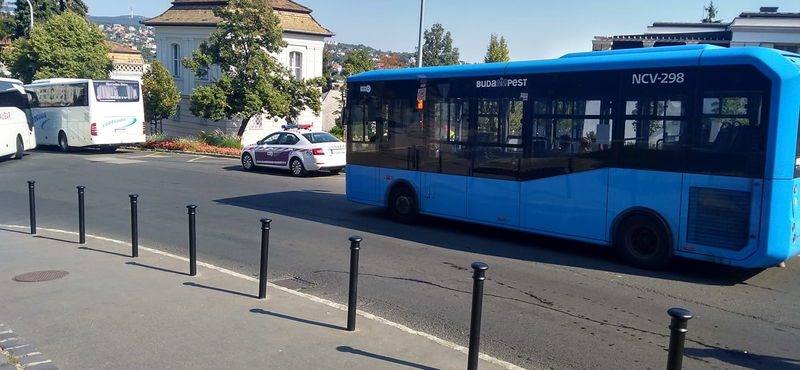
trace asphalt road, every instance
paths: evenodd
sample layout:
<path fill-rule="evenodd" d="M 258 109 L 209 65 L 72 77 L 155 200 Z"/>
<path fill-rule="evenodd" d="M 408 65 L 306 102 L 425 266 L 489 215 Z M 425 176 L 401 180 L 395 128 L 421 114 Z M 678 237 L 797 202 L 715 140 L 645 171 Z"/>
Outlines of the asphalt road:
<path fill-rule="evenodd" d="M 453 221 L 425 218 L 422 224 L 410 226 L 393 223 L 380 209 L 346 202 L 344 175 L 321 174 L 296 179 L 281 171 L 244 172 L 236 159 L 146 152 L 123 152 L 104 154 L 90 150 L 66 153 L 37 149 L 21 160 L 0 161 L 0 224 L 28 225 L 27 180 L 36 180 L 38 226 L 77 231 L 77 185 L 85 185 L 87 233 L 125 240 L 130 240 L 129 193 L 139 193 L 140 244 L 179 254 L 187 255 L 188 237 L 187 204 L 196 204 L 198 259 L 256 276 L 259 262 L 260 217 L 272 217 L 269 276 L 272 281 L 295 278 L 308 282 L 304 292 L 346 303 L 350 234 L 362 235 L 358 308 L 463 345 L 468 342 L 472 282 L 470 264 L 478 260 L 488 264 L 483 316 L 481 351 L 529 369 L 664 369 L 669 335 L 667 309 L 677 306 L 691 310 L 695 316 L 689 323 L 684 364 L 685 369 L 800 369 L 800 259 L 788 260 L 786 268 L 743 270 L 683 260 L 666 271 L 654 272 L 626 267 L 606 248 Z"/>

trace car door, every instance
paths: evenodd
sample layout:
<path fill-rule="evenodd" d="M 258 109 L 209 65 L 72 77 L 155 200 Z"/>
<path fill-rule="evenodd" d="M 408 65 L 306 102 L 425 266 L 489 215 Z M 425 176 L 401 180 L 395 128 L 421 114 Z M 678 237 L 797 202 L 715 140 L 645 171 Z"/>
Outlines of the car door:
<path fill-rule="evenodd" d="M 274 166 L 274 147 L 278 145 L 279 140 L 283 133 L 277 132 L 269 135 L 263 139 L 260 143 L 254 150 L 255 164 L 263 166 Z"/>
<path fill-rule="evenodd" d="M 291 156 L 295 149 L 295 145 L 298 143 L 299 139 L 292 133 L 284 133 L 279 139 L 278 143 L 274 149 L 273 159 L 276 164 L 274 165 L 281 167 L 287 167 Z"/>

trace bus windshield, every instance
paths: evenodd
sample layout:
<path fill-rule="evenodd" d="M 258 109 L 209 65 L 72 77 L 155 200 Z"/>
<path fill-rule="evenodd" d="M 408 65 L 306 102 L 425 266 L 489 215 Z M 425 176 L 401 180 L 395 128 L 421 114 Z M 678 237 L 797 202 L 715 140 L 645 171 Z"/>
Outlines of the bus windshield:
<path fill-rule="evenodd" d="M 94 82 L 94 88 L 96 95 L 97 102 L 139 102 L 139 84 L 134 82 L 99 81 L 101 82 Z"/>

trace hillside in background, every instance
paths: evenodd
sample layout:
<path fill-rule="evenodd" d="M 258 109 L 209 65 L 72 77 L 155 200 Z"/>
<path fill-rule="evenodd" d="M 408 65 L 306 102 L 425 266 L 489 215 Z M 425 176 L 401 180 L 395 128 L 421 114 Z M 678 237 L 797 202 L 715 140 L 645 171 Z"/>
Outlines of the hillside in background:
<path fill-rule="evenodd" d="M 366 50 L 372 58 L 373 60 L 378 61 L 382 55 L 394 56 L 399 55 L 402 62 L 408 66 L 413 66 L 413 61 L 416 57 L 416 52 L 404 52 L 384 51 L 361 44 L 333 43 L 325 43 L 325 50 L 330 53 L 332 62 L 342 65 L 347 56 L 350 52 L 358 50 Z"/>
<path fill-rule="evenodd" d="M 149 18 L 147 17 L 134 15 L 133 19 L 129 14 L 125 16 L 89 16 L 88 19 L 90 22 L 98 24 L 119 24 L 125 26 L 130 26 L 139 27 L 144 26 L 139 22 Z"/>

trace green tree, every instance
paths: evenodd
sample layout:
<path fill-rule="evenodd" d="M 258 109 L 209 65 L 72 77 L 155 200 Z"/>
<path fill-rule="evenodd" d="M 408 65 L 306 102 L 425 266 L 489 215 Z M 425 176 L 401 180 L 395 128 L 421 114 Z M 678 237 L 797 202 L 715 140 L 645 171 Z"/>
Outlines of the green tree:
<path fill-rule="evenodd" d="M 196 75 L 204 75 L 211 65 L 220 67 L 221 75 L 211 86 L 197 87 L 190 96 L 190 110 L 195 115 L 214 120 L 236 117 L 243 119 L 238 134 L 241 138 L 252 116 L 264 113 L 269 117 L 280 117 L 290 121 L 297 118 L 306 106 L 318 114 L 321 107 L 320 90 L 323 82 L 321 78 L 305 81 L 295 78 L 275 57 L 287 44 L 283 39 L 283 30 L 275 13 L 263 0 L 231 0 L 227 7 L 216 7 L 213 14 L 222 19 L 215 32 L 194 51 L 191 58 L 184 58 L 183 65 L 188 68 Z"/>
<path fill-rule="evenodd" d="M 76 78 L 92 78 L 97 79 L 108 78 L 108 74 L 112 68 L 112 62 L 108 55 L 112 49 L 105 43 L 105 36 L 99 29 L 72 11 L 66 11 L 41 24 L 35 24 L 30 36 L 16 39 L 9 48 L 3 51 L 2 60 L 13 74 L 25 82 L 29 82 L 35 79 L 39 79 L 59 77 Z"/>
<path fill-rule="evenodd" d="M 446 32 L 440 23 L 435 23 L 430 30 L 424 30 L 424 37 L 425 40 L 423 48 L 423 66 L 433 66 L 454 65 L 459 63 L 460 54 L 458 48 L 452 47 L 452 38 L 450 32 Z"/>
<path fill-rule="evenodd" d="M 343 64 L 344 74 L 345 76 L 349 76 L 375 69 L 375 64 L 370 55 L 366 50 L 356 50 L 349 53 Z"/>
<path fill-rule="evenodd" d="M 325 80 L 325 83 L 322 89 L 323 93 L 328 91 L 332 89 L 335 78 L 334 76 L 335 74 L 332 63 L 332 59 L 327 49 L 327 45 L 325 45 L 323 49 L 323 58 L 322 75 Z"/>
<path fill-rule="evenodd" d="M 493 33 L 490 40 L 484 60 L 485 63 L 506 62 L 510 61 L 508 48 L 505 39 L 501 36 L 499 41 L 497 35 Z"/>
<path fill-rule="evenodd" d="M 707 7 L 704 6 L 704 11 L 706 12 L 706 16 L 703 20 L 702 18 L 702 23 L 721 23 L 721 20 L 715 20 L 716 17 L 718 12 L 718 8 L 714 6 L 713 1 L 711 1 L 709 6 Z"/>
<path fill-rule="evenodd" d="M 154 61 L 151 65 L 149 70 L 142 75 L 142 93 L 144 105 L 145 121 L 158 124 L 164 119 L 176 114 L 176 109 L 181 97 L 173 78 L 168 70 L 158 61 Z"/>
<path fill-rule="evenodd" d="M 88 9 L 83 0 L 30 0 L 32 6 L 34 11 L 34 24 L 44 23 L 55 16 L 63 13 L 67 10 L 71 10 L 80 16 L 85 18 L 88 13 Z M 15 26 L 14 37 L 16 38 L 24 36 L 29 32 L 30 22 L 30 8 L 26 0 L 16 0 Z"/>

